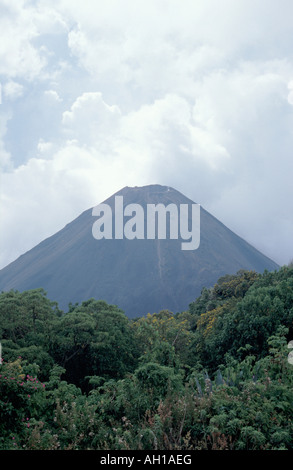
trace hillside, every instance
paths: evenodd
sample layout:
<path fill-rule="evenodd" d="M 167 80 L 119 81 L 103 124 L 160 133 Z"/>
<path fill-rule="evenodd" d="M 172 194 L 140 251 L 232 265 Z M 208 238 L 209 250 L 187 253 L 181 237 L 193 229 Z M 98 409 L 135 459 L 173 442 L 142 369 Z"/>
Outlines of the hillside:
<path fill-rule="evenodd" d="M 67 310 L 69 302 L 76 303 L 92 297 L 120 306 L 130 318 L 155 312 L 165 308 L 175 312 L 182 310 L 199 295 L 203 287 L 212 286 L 219 277 L 227 273 L 234 274 L 241 269 L 252 270 L 262 273 L 265 269 L 272 271 L 278 268 L 277 264 L 265 256 L 230 230 L 201 206 L 200 215 L 200 247 L 193 251 L 182 251 L 181 240 L 138 239 L 132 240 L 96 240 L 91 233 L 95 219 L 92 214 L 92 208 L 87 210 L 57 233 L 45 240 L 0 271 L 0 290 L 6 291 L 11 289 L 24 290 L 43 287 L 50 297 L 57 301 L 62 309 Z M 171 203 L 178 205 L 195 203 L 174 189 L 157 184 L 143 187 L 124 188 L 105 201 L 112 209 L 115 215 L 114 200 L 117 195 L 124 197 L 124 205 L 139 204 L 144 208 L 150 203 L 167 205 Z"/>

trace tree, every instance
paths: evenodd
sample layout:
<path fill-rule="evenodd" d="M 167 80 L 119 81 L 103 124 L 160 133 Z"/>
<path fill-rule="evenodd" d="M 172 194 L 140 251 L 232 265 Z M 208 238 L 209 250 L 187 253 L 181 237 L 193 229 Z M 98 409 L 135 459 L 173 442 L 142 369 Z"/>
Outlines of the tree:
<path fill-rule="evenodd" d="M 53 355 L 56 361 L 66 369 L 65 378 L 85 388 L 85 377 L 96 376 L 102 376 L 107 378 L 124 376 L 127 371 L 133 370 L 136 362 L 136 347 L 134 335 L 129 320 L 120 309 L 105 302 L 92 299 L 84 302 L 63 316 L 56 332 Z"/>

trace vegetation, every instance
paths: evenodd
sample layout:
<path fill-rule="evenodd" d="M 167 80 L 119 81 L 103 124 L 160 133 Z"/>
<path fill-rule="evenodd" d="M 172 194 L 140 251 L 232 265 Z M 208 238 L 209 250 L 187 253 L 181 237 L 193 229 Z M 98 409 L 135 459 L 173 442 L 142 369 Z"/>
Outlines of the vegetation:
<path fill-rule="evenodd" d="M 0 294 L 0 338 L 2 346 L 2 364 L 0 368 L 0 449 L 35 450 L 129 450 L 293 450 L 293 366 L 288 361 L 288 342 L 293 339 L 293 267 L 284 267 L 277 271 L 260 275 L 254 272 L 243 271 L 220 278 L 214 287 L 205 289 L 186 311 L 174 314 L 166 310 L 130 321 L 118 307 L 91 298 L 81 304 L 70 305 L 67 313 L 60 311 L 57 304 L 49 300 L 42 289 L 23 292 L 13 291 Z"/>

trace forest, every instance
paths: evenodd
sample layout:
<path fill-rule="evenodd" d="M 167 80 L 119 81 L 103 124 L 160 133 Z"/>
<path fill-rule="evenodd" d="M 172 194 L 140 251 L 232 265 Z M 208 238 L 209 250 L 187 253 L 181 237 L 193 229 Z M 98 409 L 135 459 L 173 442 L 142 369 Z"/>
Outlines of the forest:
<path fill-rule="evenodd" d="M 89 299 L 79 304 L 69 304 L 67 312 L 61 311 L 54 299 L 49 299 L 44 289 L 2 292 L 0 296 L 0 339 L 2 350 L 0 373 L 0 450 L 201 450 L 293 450 L 293 366 L 288 359 L 290 351 L 288 344 L 293 338 L 293 267 L 289 265 L 272 272 L 240 271 L 236 274 L 221 277 L 213 287 L 204 288 L 199 296 L 181 312 L 160 311 L 130 320 L 118 306 L 110 305 L 103 300 Z"/>

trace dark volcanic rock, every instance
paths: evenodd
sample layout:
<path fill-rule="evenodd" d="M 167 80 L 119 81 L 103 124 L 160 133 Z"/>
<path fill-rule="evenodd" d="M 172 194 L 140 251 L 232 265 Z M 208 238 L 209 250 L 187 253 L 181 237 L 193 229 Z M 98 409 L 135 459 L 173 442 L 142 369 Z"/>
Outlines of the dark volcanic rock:
<path fill-rule="evenodd" d="M 235 273 L 241 269 L 254 270 L 258 272 L 276 270 L 279 266 L 230 230 L 201 207 L 200 222 L 200 247 L 193 251 L 182 251 L 181 240 L 149 240 L 145 239 L 97 240 L 92 235 L 93 222 L 98 218 L 92 216 L 92 209 L 87 210 L 57 233 L 45 240 L 0 271 L 0 290 L 16 289 L 20 291 L 43 287 L 51 300 L 57 301 L 60 307 L 66 311 L 69 303 L 80 302 L 92 297 L 104 300 L 123 309 L 128 317 L 134 317 L 158 311 L 165 308 L 175 312 L 184 310 L 200 293 L 203 287 L 211 287 L 222 275 Z M 145 208 L 147 204 L 192 204 L 193 202 L 174 189 L 158 185 L 152 185 L 143 187 L 126 187 L 105 201 L 114 210 L 115 195 L 123 196 L 125 206 L 131 203 L 139 204 Z"/>

